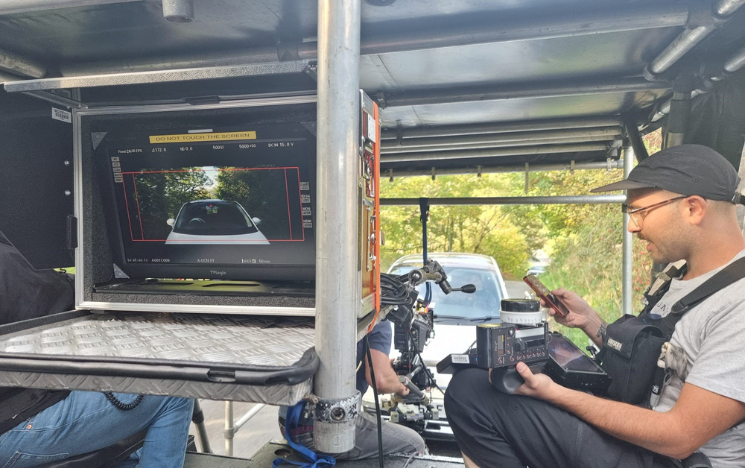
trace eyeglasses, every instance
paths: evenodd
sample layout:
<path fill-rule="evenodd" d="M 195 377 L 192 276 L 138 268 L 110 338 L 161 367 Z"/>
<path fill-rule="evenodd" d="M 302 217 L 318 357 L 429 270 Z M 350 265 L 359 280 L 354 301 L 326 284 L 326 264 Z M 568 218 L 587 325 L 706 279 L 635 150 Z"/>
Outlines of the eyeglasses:
<path fill-rule="evenodd" d="M 644 207 L 628 210 L 628 205 L 624 205 L 630 218 L 639 229 L 641 229 L 644 220 L 649 213 L 653 210 L 658 208 L 689 197 L 685 196 L 680 196 Z"/>

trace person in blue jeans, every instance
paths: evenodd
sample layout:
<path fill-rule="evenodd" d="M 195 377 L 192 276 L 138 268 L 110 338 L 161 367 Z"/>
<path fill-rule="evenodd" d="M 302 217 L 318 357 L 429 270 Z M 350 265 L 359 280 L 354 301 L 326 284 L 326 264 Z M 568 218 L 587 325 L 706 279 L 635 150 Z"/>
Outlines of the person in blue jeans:
<path fill-rule="evenodd" d="M 124 465 L 142 468 L 182 468 L 184 461 L 188 434 L 193 408 L 193 399 L 146 395 L 135 408 L 125 411 L 118 408 L 101 393 L 95 392 L 73 391 L 64 399 L 42 411 L 24 420 L 8 431 L 0 435 L 0 468 L 27 468 L 102 449 L 147 428 L 144 446 Z M 138 395 L 114 393 L 114 397 L 124 404 L 134 403 Z"/>
<path fill-rule="evenodd" d="M 127 467 L 154 468 L 183 468 L 189 427 L 193 410 L 193 400 L 185 398 L 76 391 L 55 391 L 0 386 L 0 468 L 24 468 L 37 466 L 102 449 L 147 429 L 144 446 L 122 465 Z M 67 276 L 51 270 L 35 270 L 0 231 L 0 325 L 42 316 L 74 308 L 73 282 Z M 115 401 L 126 410 L 118 408 L 111 400 Z"/>

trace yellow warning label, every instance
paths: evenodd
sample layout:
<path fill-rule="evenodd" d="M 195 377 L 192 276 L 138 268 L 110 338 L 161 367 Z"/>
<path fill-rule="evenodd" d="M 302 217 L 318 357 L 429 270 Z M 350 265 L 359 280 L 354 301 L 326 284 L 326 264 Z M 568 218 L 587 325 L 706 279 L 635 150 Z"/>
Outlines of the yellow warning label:
<path fill-rule="evenodd" d="M 256 131 L 246 131 L 244 132 L 207 133 L 182 134 L 170 135 L 154 135 L 149 137 L 150 143 L 153 144 L 180 143 L 206 142 L 223 141 L 250 140 L 256 139 Z"/>

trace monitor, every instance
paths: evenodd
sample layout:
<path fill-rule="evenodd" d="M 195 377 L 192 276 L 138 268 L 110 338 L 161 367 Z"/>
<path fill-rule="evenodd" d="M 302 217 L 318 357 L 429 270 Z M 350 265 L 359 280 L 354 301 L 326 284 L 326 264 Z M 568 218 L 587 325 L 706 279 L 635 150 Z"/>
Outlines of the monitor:
<path fill-rule="evenodd" d="M 109 235 L 116 265 L 130 278 L 184 278 L 246 280 L 308 280 L 313 278 L 315 261 L 314 216 L 316 139 L 311 126 L 297 121 L 256 125 L 248 124 L 200 127 L 179 126 L 177 122 L 169 128 L 159 125 L 156 130 L 109 131 L 94 152 L 107 182 L 102 185 Z"/>

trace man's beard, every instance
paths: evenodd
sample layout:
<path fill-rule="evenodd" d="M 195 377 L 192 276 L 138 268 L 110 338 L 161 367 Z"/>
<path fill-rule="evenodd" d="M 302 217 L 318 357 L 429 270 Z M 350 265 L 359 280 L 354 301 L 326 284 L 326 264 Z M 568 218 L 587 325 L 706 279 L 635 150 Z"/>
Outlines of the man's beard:
<path fill-rule="evenodd" d="M 663 247 L 661 249 L 660 244 L 645 237 L 640 234 L 637 234 L 638 239 L 648 243 L 652 246 L 652 250 L 647 250 L 655 263 L 665 264 L 675 262 L 683 258 L 684 256 L 682 250 L 675 247 L 677 243 L 671 237 L 662 242 Z"/>

